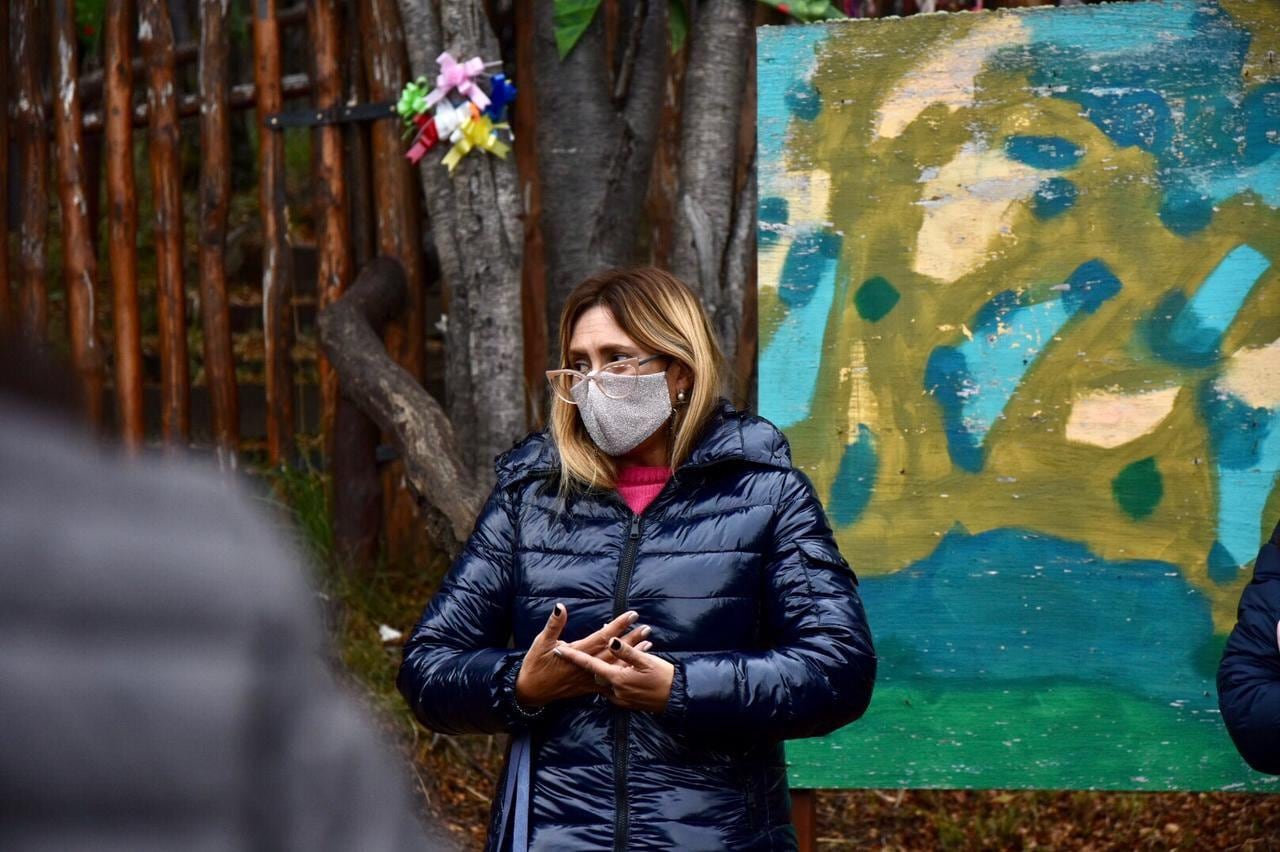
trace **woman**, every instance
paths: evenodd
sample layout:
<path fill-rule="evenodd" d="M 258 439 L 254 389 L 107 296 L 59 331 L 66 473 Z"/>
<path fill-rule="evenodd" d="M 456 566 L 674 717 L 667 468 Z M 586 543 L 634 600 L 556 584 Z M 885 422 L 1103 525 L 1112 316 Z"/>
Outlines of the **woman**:
<path fill-rule="evenodd" d="M 526 437 L 496 460 L 497 482 L 467 542 L 407 643 L 397 684 L 424 725 L 441 732 L 510 732 L 515 735 L 489 827 L 489 850 L 794 850 L 782 739 L 823 735 L 860 717 L 869 703 L 877 663 L 853 573 L 839 552 L 810 479 L 791 465 L 787 440 L 770 422 L 736 410 L 723 396 L 723 359 L 700 302 L 682 282 L 656 269 L 606 271 L 579 284 L 563 307 L 559 345 L 564 369 L 548 371 L 553 393 L 549 430 Z"/>
<path fill-rule="evenodd" d="M 1238 610 L 1238 620 L 1226 643 L 1217 676 L 1220 709 L 1228 731 L 1244 759 L 1257 771 L 1280 776 L 1280 527 L 1279 523 L 1258 554 L 1251 583 L 1244 588 Z"/>

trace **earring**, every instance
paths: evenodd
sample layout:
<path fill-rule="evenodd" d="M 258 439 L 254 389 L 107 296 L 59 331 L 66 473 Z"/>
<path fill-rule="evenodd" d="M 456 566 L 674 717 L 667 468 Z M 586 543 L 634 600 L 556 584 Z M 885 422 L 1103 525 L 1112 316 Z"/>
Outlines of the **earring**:
<path fill-rule="evenodd" d="M 677 394 L 676 400 L 680 404 L 685 404 L 687 401 L 687 397 L 686 390 L 680 389 Z"/>

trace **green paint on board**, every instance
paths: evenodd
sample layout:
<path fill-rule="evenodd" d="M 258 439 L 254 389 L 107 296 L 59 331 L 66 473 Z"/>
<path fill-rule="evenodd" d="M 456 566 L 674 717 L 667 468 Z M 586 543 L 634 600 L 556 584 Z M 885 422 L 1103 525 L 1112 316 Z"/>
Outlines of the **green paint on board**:
<path fill-rule="evenodd" d="M 1127 465 L 1112 481 L 1112 490 L 1115 500 L 1124 511 L 1133 518 L 1139 520 L 1148 516 L 1152 513 L 1163 497 L 1163 478 L 1157 467 L 1154 457 L 1147 457 Z"/>
<path fill-rule="evenodd" d="M 1016 684 L 965 686 L 914 678 L 877 684 L 871 707 L 860 721 L 821 738 L 788 741 L 785 749 L 792 788 L 885 788 L 1171 790 L 1232 789 L 1280 793 L 1280 777 L 1250 772 L 1232 746 L 1212 698 L 1193 693 L 1187 702 L 1154 701 L 1117 688 L 1047 679 Z"/>
<path fill-rule="evenodd" d="M 900 293 L 888 280 L 881 276 L 875 276 L 862 284 L 857 291 L 854 300 L 856 309 L 861 317 L 870 322 L 877 322 L 889 313 L 896 305 L 900 298 Z"/>

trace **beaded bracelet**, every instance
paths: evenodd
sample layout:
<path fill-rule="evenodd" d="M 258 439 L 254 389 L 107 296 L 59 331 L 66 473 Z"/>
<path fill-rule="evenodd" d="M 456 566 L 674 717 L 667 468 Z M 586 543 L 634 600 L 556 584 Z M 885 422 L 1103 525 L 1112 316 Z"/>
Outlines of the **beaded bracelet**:
<path fill-rule="evenodd" d="M 517 698 L 515 692 L 515 686 L 523 660 L 517 659 L 514 664 L 510 665 L 504 675 L 503 684 L 503 691 L 515 713 L 519 718 L 530 721 L 542 718 L 545 714 L 545 705 L 532 709 L 525 707 Z"/>

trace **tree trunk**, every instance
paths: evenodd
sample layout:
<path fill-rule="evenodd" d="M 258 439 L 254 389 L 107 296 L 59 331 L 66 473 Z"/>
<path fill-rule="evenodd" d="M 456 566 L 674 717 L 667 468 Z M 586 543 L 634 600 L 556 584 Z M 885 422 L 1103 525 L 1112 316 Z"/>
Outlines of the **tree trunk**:
<path fill-rule="evenodd" d="M 470 436 L 462 448 L 463 462 L 479 483 L 493 482 L 493 458 L 527 432 L 523 378 L 523 336 L 521 312 L 522 209 L 513 154 L 504 160 L 477 150 L 465 157 L 451 176 L 439 162 L 449 143 L 443 142 L 418 164 L 433 234 L 447 288 L 446 341 L 446 408 L 454 428 Z M 436 57 L 445 49 L 460 61 L 479 55 L 487 61 L 499 59 L 497 41 L 481 5 L 470 0 L 398 0 L 413 74 L 433 81 L 438 71 Z"/>
<path fill-rule="evenodd" d="M 548 332 L 550 362 L 558 359 L 559 314 L 568 294 L 580 280 L 604 267 L 634 262 L 636 238 L 651 169 L 661 106 L 667 46 L 665 0 L 618 0 L 619 34 L 612 64 L 606 54 L 605 16 L 599 13 L 568 56 L 561 62 L 555 43 L 552 2 L 538 3 L 532 40 L 537 73 L 538 157 L 542 187 L 543 229 L 548 265 Z"/>
<path fill-rule="evenodd" d="M 671 270 L 699 294 L 730 358 L 736 349 L 743 308 L 743 289 L 746 277 L 745 242 L 753 243 L 748 225 L 754 225 L 754 183 L 750 176 L 742 191 L 738 191 L 738 131 L 748 66 L 744 59 L 754 51 L 753 4 L 744 0 L 701 0 L 690 33 L 690 54 L 686 71 L 682 116 L 680 189 L 675 216 L 675 239 Z"/>

